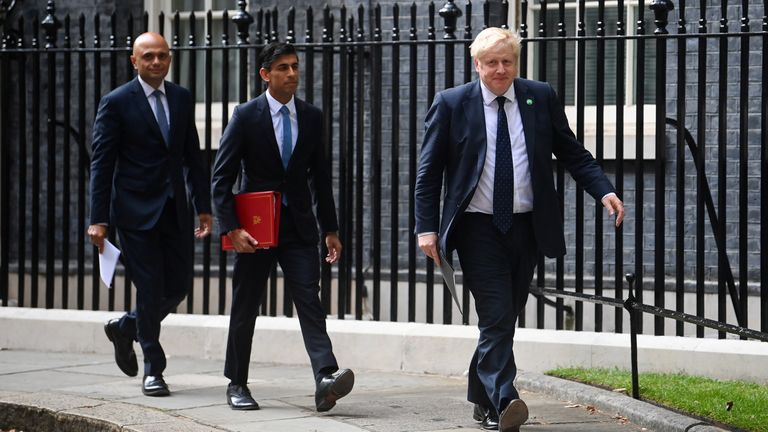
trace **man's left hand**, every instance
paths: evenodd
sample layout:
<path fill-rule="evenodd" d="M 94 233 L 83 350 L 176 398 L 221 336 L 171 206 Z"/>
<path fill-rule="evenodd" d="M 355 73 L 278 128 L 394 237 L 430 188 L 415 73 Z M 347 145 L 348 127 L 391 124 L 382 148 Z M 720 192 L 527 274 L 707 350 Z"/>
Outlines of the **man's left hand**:
<path fill-rule="evenodd" d="M 212 225 L 212 215 L 208 213 L 203 213 L 198 216 L 199 218 L 199 225 L 195 229 L 194 234 L 196 238 L 203 238 L 207 236 L 211 233 Z"/>
<path fill-rule="evenodd" d="M 624 208 L 623 203 L 616 194 L 612 193 L 603 197 L 602 202 L 603 206 L 608 210 L 609 215 L 613 216 L 615 213 L 615 226 L 618 227 L 620 226 L 623 220 L 624 216 Z"/>
<path fill-rule="evenodd" d="M 325 258 L 325 261 L 330 264 L 334 264 L 339 260 L 342 249 L 342 245 L 337 233 L 332 232 L 326 234 L 325 239 L 325 243 L 328 250 L 328 254 Z"/>

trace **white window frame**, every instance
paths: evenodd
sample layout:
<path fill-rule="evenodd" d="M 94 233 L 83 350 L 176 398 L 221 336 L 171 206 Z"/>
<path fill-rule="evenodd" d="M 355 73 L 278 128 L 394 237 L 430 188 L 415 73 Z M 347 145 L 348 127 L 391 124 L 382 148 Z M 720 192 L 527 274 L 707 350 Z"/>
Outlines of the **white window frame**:
<path fill-rule="evenodd" d="M 172 29 L 173 21 L 173 16 L 176 11 L 172 9 L 173 0 L 157 0 L 145 2 L 145 9 L 149 16 L 148 31 L 159 32 L 159 28 L 158 17 L 161 11 L 165 13 L 164 20 L 165 18 L 164 26 L 166 30 Z M 223 132 L 222 127 L 222 113 L 223 103 L 219 101 L 211 101 L 211 149 L 218 149 L 220 139 Z M 197 17 L 205 17 L 209 9 L 213 12 L 214 19 L 220 19 L 224 10 L 213 10 L 213 0 L 204 0 L 204 8 L 199 10 L 189 11 L 191 10 L 179 11 L 181 20 L 188 19 L 192 11 Z M 195 106 L 195 119 L 201 147 L 204 145 L 203 136 L 205 129 L 205 102 L 197 102 Z M 228 101 L 227 112 L 231 115 L 232 111 L 240 103 L 237 101 Z M 228 14 L 230 18 L 239 11 L 228 8 Z M 232 42 L 235 42 L 236 35 L 232 34 Z M 172 77 L 172 69 L 169 73 L 168 78 Z M 171 34 L 171 32 L 166 31 L 167 36 Z M 171 68 L 174 66 L 172 61 Z"/>
<path fill-rule="evenodd" d="M 637 158 L 636 144 L 636 130 L 637 106 L 633 95 L 636 83 L 634 63 L 636 56 L 634 44 L 628 42 L 626 46 L 625 69 L 625 92 L 627 103 L 622 107 L 624 116 L 624 153 L 623 158 L 631 160 Z M 607 160 L 616 159 L 616 117 L 617 105 L 604 105 L 603 138 L 603 158 Z M 655 160 L 655 126 L 656 104 L 643 104 L 643 111 L 644 118 L 643 127 L 643 160 Z M 584 145 L 594 156 L 596 152 L 597 130 L 597 106 L 587 104 L 584 108 Z M 628 1 L 624 5 L 627 15 L 625 32 L 628 36 L 636 33 L 636 13 L 638 6 L 638 1 Z M 519 29 L 521 22 L 519 18 L 521 13 L 520 0 L 516 0 L 515 7 L 510 7 L 509 22 L 515 23 L 515 27 Z M 541 3 L 529 1 L 527 13 L 527 23 L 534 23 L 535 15 L 541 8 Z M 566 105 L 565 111 L 571 123 L 575 122 L 577 109 L 576 105 Z M 547 3 L 547 13 L 554 14 L 558 12 L 560 5 L 556 2 Z M 533 70 L 537 60 L 532 51 L 527 60 L 528 70 Z M 579 2 L 567 2 L 564 6 L 568 9 L 578 9 Z M 598 1 L 589 1 L 584 3 L 586 8 L 598 8 Z M 618 6 L 618 1 L 606 1 L 604 5 L 608 8 Z M 578 82 L 578 72 L 574 70 L 574 82 Z M 529 28 L 534 27 L 529 24 Z"/>

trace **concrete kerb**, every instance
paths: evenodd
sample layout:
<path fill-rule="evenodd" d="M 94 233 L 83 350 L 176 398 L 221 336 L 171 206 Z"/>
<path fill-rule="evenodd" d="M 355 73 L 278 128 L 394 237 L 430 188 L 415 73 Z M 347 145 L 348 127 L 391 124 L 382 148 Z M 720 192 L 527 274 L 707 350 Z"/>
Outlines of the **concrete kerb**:
<path fill-rule="evenodd" d="M 517 377 L 515 383 L 519 389 L 548 394 L 558 399 L 584 405 L 590 405 L 606 413 L 614 413 L 625 418 L 634 423 L 640 425 L 656 432 L 726 432 L 725 430 L 706 422 L 667 410 L 643 401 L 634 399 L 624 394 L 604 390 L 587 385 L 536 373 L 522 372 Z"/>
<path fill-rule="evenodd" d="M 656 431 L 717 431 L 721 429 L 626 396 L 543 375 L 539 373 L 559 366 L 606 367 L 629 368 L 629 335 L 528 329 L 518 329 L 516 336 L 516 358 L 522 371 L 517 382 L 520 388 L 583 404 L 592 405 L 604 412 L 615 412 L 635 423 Z M 328 319 L 328 329 L 341 366 L 362 369 L 460 376 L 464 373 L 477 341 L 477 328 L 467 326 L 334 320 Z M 723 379 L 743 379 L 768 383 L 767 369 L 750 365 L 764 365 L 768 359 L 768 344 L 735 340 L 706 340 L 672 337 L 639 336 L 639 368 L 644 371 L 683 372 Z M 70 311 L 0 307 L 0 347 L 21 350 L 79 353 L 111 353 L 112 346 L 104 341 L 103 323 L 120 312 Z M 166 352 L 170 355 L 224 360 L 228 316 L 170 315 L 163 323 L 162 339 Z M 252 354 L 252 362 L 304 365 L 309 364 L 297 320 L 293 318 L 259 317 L 254 338 L 260 348 Z M 151 429 L 125 429 L 128 424 L 118 423 L 124 430 L 148 431 Z"/>
<path fill-rule="evenodd" d="M 327 326 L 336 356 L 343 367 L 458 376 L 464 373 L 477 343 L 478 329 L 472 326 L 328 319 Z M 743 380 L 768 384 L 768 344 L 757 341 L 702 339 L 668 336 L 638 335 L 638 364 L 641 371 L 678 372 L 727 380 Z M 105 342 L 103 325 L 108 319 L 119 316 L 119 312 L 33 309 L 29 308 L 0 307 L 0 347 L 22 350 L 79 353 L 111 353 L 112 345 Z M 629 334 L 620 334 L 520 328 L 515 335 L 515 355 L 519 369 L 529 372 L 542 372 L 559 367 L 614 367 L 630 369 Z M 229 316 L 172 314 L 164 320 L 161 338 L 166 353 L 177 356 L 224 360 Z M 256 322 L 254 341 L 253 362 L 293 365 L 309 365 L 297 318 L 261 317 Z"/>
<path fill-rule="evenodd" d="M 24 393 L 0 396 L 0 425 L 9 425 L 20 430 L 32 430 L 40 432 L 152 432 L 156 431 L 175 432 L 200 432 L 222 430 L 208 425 L 202 425 L 191 420 L 166 413 L 156 409 L 125 403 L 68 395 L 41 393 Z"/>

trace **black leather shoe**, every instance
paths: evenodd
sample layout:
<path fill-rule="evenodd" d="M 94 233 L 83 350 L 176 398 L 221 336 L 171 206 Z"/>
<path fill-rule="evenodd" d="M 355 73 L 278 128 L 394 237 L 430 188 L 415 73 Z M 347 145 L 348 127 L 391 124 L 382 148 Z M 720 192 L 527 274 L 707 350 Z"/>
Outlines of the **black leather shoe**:
<path fill-rule="evenodd" d="M 335 406 L 337 400 L 349 394 L 354 385 L 354 373 L 349 369 L 341 369 L 336 372 L 321 379 L 317 386 L 315 397 L 317 412 L 323 412 L 327 411 Z"/>
<path fill-rule="evenodd" d="M 119 331 L 119 319 L 112 319 L 105 324 L 104 329 L 109 340 L 113 343 L 115 354 L 115 359 L 116 363 L 122 372 L 131 377 L 137 376 L 138 372 L 138 367 L 137 358 L 133 346 L 133 340 Z"/>
<path fill-rule="evenodd" d="M 247 386 L 243 385 L 238 385 L 230 383 L 227 388 L 226 392 L 228 405 L 234 410 L 256 410 L 260 409 L 259 405 L 253 398 Z"/>
<path fill-rule="evenodd" d="M 144 395 L 149 396 L 169 396 L 170 392 L 168 387 L 161 375 L 155 376 L 146 375 L 143 379 L 142 387 L 142 391 Z"/>
<path fill-rule="evenodd" d="M 472 419 L 476 421 L 481 422 L 486 418 L 488 411 L 488 409 L 479 404 L 474 404 Z"/>
<path fill-rule="evenodd" d="M 529 414 L 527 405 L 520 399 L 513 399 L 502 412 L 499 418 L 499 432 L 519 432 L 519 427 L 524 424 L 527 419 Z"/>
<path fill-rule="evenodd" d="M 483 420 L 481 425 L 483 430 L 499 430 L 499 418 L 495 410 L 489 409 L 486 414 Z"/>

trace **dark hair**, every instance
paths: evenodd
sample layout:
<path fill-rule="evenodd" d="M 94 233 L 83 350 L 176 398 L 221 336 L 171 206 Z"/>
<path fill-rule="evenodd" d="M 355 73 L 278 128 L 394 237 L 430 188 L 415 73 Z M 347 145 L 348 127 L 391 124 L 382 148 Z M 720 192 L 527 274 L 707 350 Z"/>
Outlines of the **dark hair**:
<path fill-rule="evenodd" d="M 276 59 L 284 55 L 292 54 L 296 55 L 296 50 L 294 45 L 283 42 L 271 42 L 263 48 L 259 56 L 260 67 L 269 70 Z"/>

